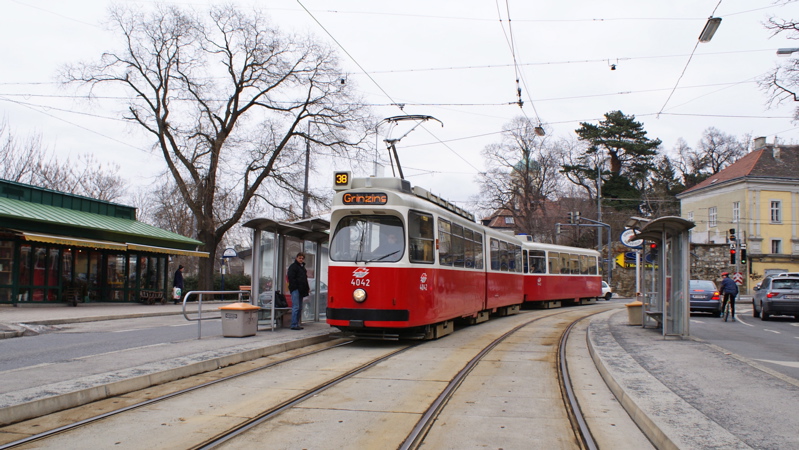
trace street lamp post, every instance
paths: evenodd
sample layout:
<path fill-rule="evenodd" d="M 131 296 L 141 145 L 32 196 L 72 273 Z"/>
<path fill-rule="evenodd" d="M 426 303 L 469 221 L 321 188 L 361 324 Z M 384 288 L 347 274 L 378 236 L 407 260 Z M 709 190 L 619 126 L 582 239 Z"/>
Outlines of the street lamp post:
<path fill-rule="evenodd" d="M 339 124 L 315 121 L 313 120 L 308 121 L 306 139 L 305 163 L 304 174 L 304 180 L 303 197 L 301 218 L 304 219 L 308 218 L 309 213 L 308 209 L 309 197 L 309 171 L 310 149 L 310 138 L 311 124 L 319 124 L 337 127 L 342 129 L 346 128 L 343 125 Z"/>

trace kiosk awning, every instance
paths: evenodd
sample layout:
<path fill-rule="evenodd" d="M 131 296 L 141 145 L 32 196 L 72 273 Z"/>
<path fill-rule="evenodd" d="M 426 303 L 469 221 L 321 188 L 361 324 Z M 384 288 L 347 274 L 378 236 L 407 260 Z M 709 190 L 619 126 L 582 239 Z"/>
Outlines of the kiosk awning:
<path fill-rule="evenodd" d="M 130 250 L 135 250 L 152 252 L 157 253 L 171 254 L 188 256 L 205 257 L 209 257 L 209 252 L 194 251 L 160 247 L 144 245 L 139 244 L 127 243 L 127 248 Z"/>
<path fill-rule="evenodd" d="M 105 249 L 126 251 L 128 248 L 127 244 L 114 242 L 84 239 L 81 238 L 53 235 L 27 232 L 23 231 L 18 231 L 26 240 L 31 241 L 71 246 L 101 248 Z"/>

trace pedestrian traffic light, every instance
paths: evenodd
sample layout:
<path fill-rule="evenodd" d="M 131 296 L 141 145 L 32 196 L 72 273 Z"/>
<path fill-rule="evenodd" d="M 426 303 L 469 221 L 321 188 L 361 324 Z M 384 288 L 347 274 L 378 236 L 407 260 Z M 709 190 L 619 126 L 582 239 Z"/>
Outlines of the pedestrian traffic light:
<path fill-rule="evenodd" d="M 735 242 L 736 240 L 736 230 L 735 228 L 731 228 L 730 230 L 729 228 L 729 241 L 731 242 Z"/>
<path fill-rule="evenodd" d="M 731 248 L 730 251 L 730 264 L 735 264 L 736 262 L 736 252 L 735 248 Z"/>
<path fill-rule="evenodd" d="M 740 258 L 740 263 L 742 264 L 746 264 L 747 262 L 747 250 L 745 249 L 741 249 Z"/>

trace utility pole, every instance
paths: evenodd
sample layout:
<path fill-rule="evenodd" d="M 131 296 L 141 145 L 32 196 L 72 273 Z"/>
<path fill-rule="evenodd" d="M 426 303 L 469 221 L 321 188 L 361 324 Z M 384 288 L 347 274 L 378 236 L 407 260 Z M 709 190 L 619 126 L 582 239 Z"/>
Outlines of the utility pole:
<path fill-rule="evenodd" d="M 310 147 L 310 133 L 311 123 L 314 121 L 309 121 L 307 127 L 305 161 L 304 184 L 303 196 L 302 211 L 301 218 L 306 219 L 308 215 L 309 185 L 309 169 Z"/>

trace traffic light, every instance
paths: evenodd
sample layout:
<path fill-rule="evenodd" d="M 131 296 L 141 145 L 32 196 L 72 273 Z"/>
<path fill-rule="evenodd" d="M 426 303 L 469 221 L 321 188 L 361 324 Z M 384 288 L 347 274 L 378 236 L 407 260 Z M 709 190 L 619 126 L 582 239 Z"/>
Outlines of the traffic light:
<path fill-rule="evenodd" d="M 572 212 L 568 212 L 567 215 L 569 225 L 574 223 L 574 213 Z"/>
<path fill-rule="evenodd" d="M 573 213 L 574 217 L 575 223 L 580 223 L 580 219 L 581 213 L 578 211 L 577 211 Z"/>
<path fill-rule="evenodd" d="M 558 236 L 561 232 L 561 224 L 557 223 L 559 224 L 556 224 L 556 234 L 558 234 Z"/>
<path fill-rule="evenodd" d="M 658 253 L 658 247 L 657 243 L 650 243 L 649 248 L 649 253 L 654 257 L 656 257 Z"/>
<path fill-rule="evenodd" d="M 735 264 L 736 262 L 736 252 L 735 248 L 730 248 L 730 264 Z"/>
<path fill-rule="evenodd" d="M 729 228 L 729 242 L 734 243 L 736 240 L 736 230 L 735 228 L 731 228 L 730 230 Z"/>
<path fill-rule="evenodd" d="M 747 262 L 747 250 L 745 249 L 741 249 L 740 258 L 740 263 L 742 264 L 746 264 Z"/>

